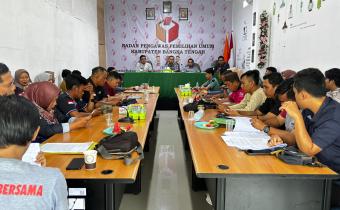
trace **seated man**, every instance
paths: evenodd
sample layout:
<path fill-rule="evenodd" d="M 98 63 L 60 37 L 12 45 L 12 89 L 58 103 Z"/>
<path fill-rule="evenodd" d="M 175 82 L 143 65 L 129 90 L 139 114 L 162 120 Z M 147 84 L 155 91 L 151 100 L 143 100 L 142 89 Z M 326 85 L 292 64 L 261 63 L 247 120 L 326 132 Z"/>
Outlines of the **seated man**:
<path fill-rule="evenodd" d="M 66 92 L 67 90 L 65 80 L 66 77 L 71 74 L 71 71 L 67 69 L 63 69 L 65 70 L 62 70 L 62 74 L 61 75 L 63 80 L 62 81 L 60 85 L 59 84 L 59 88 L 60 88 L 62 92 Z"/>
<path fill-rule="evenodd" d="M 231 116 L 257 116 L 258 119 L 263 120 L 267 120 L 276 116 L 280 113 L 279 109 L 281 105 L 281 103 L 275 96 L 275 91 L 276 89 L 280 84 L 283 80 L 281 74 L 276 72 L 264 76 L 263 87 L 266 97 L 267 97 L 264 103 L 254 111 L 239 111 L 231 109 L 227 110 L 226 113 Z"/>
<path fill-rule="evenodd" d="M 0 64 L 0 96 L 3 96 L 10 95 L 14 94 L 16 87 L 14 84 L 14 80 L 9 69 L 5 64 L 1 63 Z"/>
<path fill-rule="evenodd" d="M 326 82 L 326 88 L 329 92 L 328 91 L 327 96 L 340 103 L 340 69 L 334 68 L 325 72 Z"/>
<path fill-rule="evenodd" d="M 220 91 L 220 86 L 218 81 L 214 76 L 214 72 L 213 68 L 210 68 L 205 71 L 205 76 L 207 80 L 206 82 L 202 84 L 201 89 L 207 91 Z"/>
<path fill-rule="evenodd" d="M 146 57 L 145 55 L 141 55 L 139 61 L 136 66 L 136 71 L 143 72 L 148 72 L 153 70 L 152 67 L 152 65 L 151 64 L 147 62 Z"/>
<path fill-rule="evenodd" d="M 175 60 L 174 56 L 170 55 L 172 56 L 169 56 L 167 61 L 164 67 L 162 68 L 165 69 L 170 69 L 176 72 L 180 72 L 180 66 L 179 64 L 175 62 Z"/>
<path fill-rule="evenodd" d="M 295 120 L 295 136 L 297 145 L 301 151 L 308 155 L 318 157 L 319 161 L 340 174 L 340 104 L 328 97 L 326 97 L 325 78 L 320 70 L 311 68 L 300 71 L 295 77 L 294 88 L 296 102 L 289 101 L 284 103 L 281 107 Z M 305 110 L 301 113 L 299 107 Z"/>
<path fill-rule="evenodd" d="M 240 111 L 254 111 L 260 107 L 265 101 L 266 100 L 266 96 L 262 88 L 259 86 L 260 82 L 260 78 L 259 71 L 257 70 L 252 70 L 244 73 L 241 77 L 242 88 L 245 92 L 246 94 L 243 100 L 238 104 L 230 106 L 224 105 L 219 105 L 219 110 L 222 112 L 230 111 L 229 109 Z"/>
<path fill-rule="evenodd" d="M 226 63 L 224 60 L 224 57 L 223 56 L 219 56 L 217 61 L 214 61 L 212 65 L 212 67 L 214 68 L 215 74 L 216 72 L 220 72 L 220 71 L 229 69 L 230 67 L 227 61 Z"/>
<path fill-rule="evenodd" d="M 175 59 L 175 63 L 179 65 L 181 71 L 185 70 L 184 69 L 184 66 L 181 61 L 181 59 L 179 55 L 177 55 Z"/>
<path fill-rule="evenodd" d="M 267 67 L 266 69 L 265 76 L 270 74 L 273 73 L 277 73 L 278 72 L 276 68 L 274 67 Z"/>
<path fill-rule="evenodd" d="M 115 96 L 117 93 L 117 89 L 119 86 L 121 82 L 122 77 L 121 77 L 119 73 L 115 71 L 111 72 L 110 72 L 107 77 L 107 82 L 105 84 L 104 88 L 108 96 Z"/>
<path fill-rule="evenodd" d="M 223 97 L 219 99 L 214 99 L 214 102 L 217 104 L 221 104 L 227 102 L 231 103 L 232 104 L 236 104 L 240 103 L 243 99 L 245 95 L 245 93 L 241 87 L 241 83 L 237 73 L 235 72 L 225 72 L 222 77 L 224 81 L 225 86 L 227 89 L 223 95 Z"/>
<path fill-rule="evenodd" d="M 298 147 L 301 151 L 310 156 L 316 156 L 320 162 L 327 166 L 339 174 L 340 172 L 340 104 L 331 98 L 326 96 L 325 78 L 321 71 L 317 69 L 309 68 L 310 69 L 305 69 L 297 73 L 294 79 L 294 89 L 296 102 L 291 101 L 284 103 L 282 107 L 295 121 L 295 139 Z M 337 205 L 340 205 L 339 199 L 339 195 L 333 194 L 332 196 Z M 340 187 L 339 185 L 333 184 L 334 189 Z M 301 113 L 299 107 L 305 110 Z"/>
<path fill-rule="evenodd" d="M 259 119 L 252 119 L 252 126 L 261 131 L 265 131 L 268 135 L 273 136 L 277 136 L 289 145 L 296 145 L 294 133 L 294 121 L 283 109 L 279 115 L 273 118 L 263 121 Z M 289 101 L 295 101 L 295 98 L 293 90 L 294 81 L 292 77 L 291 79 L 285 80 L 276 88 L 275 94 L 282 104 L 283 103 Z M 278 129 L 284 125 L 285 129 Z"/>
<path fill-rule="evenodd" d="M 63 210 L 68 209 L 68 201 L 67 199 L 68 193 L 65 179 L 60 171 L 54 168 L 48 168 L 32 165 L 21 160 L 32 140 L 35 139 L 39 131 L 39 116 L 38 109 L 31 103 L 23 97 L 14 95 L 10 96 L 0 96 L 0 130 L 5 132 L 0 132 L 0 201 L 2 206 L 6 209 L 48 209 Z"/>
<path fill-rule="evenodd" d="M 187 62 L 187 65 L 185 67 L 185 72 L 195 73 L 200 72 L 201 72 L 201 70 L 199 64 L 195 63 L 193 59 L 191 58 L 189 58 Z"/>
<path fill-rule="evenodd" d="M 88 79 L 90 84 L 92 88 L 85 88 L 88 89 L 84 92 L 83 99 L 84 103 L 88 103 L 92 100 L 95 104 L 95 108 L 97 108 L 104 104 L 104 103 L 109 104 L 115 105 L 121 100 L 119 99 L 115 99 L 109 100 L 104 88 L 107 76 L 107 72 L 105 68 L 99 66 L 92 69 L 92 73 L 89 79 Z M 92 92 L 91 94 L 92 90 L 93 89 L 93 94 Z M 90 98 L 94 97 L 93 98 L 93 99 Z"/>
<path fill-rule="evenodd" d="M 81 100 L 84 93 L 84 90 L 88 83 L 86 79 L 81 76 L 70 74 L 65 79 L 66 87 L 67 91 L 58 96 L 56 108 L 57 117 L 59 122 L 68 122 L 71 117 L 82 117 L 89 116 L 94 109 L 94 102 L 90 100 L 89 103 L 85 103 Z"/>

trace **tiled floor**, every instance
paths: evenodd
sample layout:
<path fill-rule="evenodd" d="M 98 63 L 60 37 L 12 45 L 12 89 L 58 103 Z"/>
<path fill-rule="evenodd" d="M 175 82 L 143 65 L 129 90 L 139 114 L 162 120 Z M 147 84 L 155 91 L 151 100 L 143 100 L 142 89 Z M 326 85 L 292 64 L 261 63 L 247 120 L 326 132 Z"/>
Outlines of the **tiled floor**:
<path fill-rule="evenodd" d="M 177 111 L 158 111 L 159 121 L 157 143 L 156 148 L 151 148 L 150 152 L 146 153 L 143 167 L 142 178 L 142 191 L 139 195 L 125 194 L 121 203 L 120 210 L 210 210 L 213 208 L 207 204 L 205 200 L 205 192 L 194 192 L 191 190 L 189 177 L 191 176 L 189 168 L 190 168 L 190 160 L 186 156 L 183 146 L 177 121 Z"/>

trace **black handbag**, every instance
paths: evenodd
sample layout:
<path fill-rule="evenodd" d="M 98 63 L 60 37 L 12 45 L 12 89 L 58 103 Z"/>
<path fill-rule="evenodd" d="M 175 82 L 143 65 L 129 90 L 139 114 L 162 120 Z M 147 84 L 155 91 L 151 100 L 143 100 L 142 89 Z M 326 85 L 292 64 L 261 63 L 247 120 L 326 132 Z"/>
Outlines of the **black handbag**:
<path fill-rule="evenodd" d="M 96 149 L 101 156 L 105 159 L 117 160 L 118 159 L 124 159 L 124 161 L 125 165 L 129 165 L 138 160 L 142 160 L 144 157 L 143 149 L 138 140 L 137 134 L 134 132 L 125 132 L 114 136 L 108 136 L 100 140 L 100 142 L 96 145 Z M 132 157 L 132 153 L 136 151 L 138 153 L 138 157 L 133 159 Z"/>
<path fill-rule="evenodd" d="M 127 106 L 131 104 L 134 104 L 138 103 L 136 99 L 125 99 L 121 101 L 119 105 L 120 106 Z"/>
<path fill-rule="evenodd" d="M 297 165 L 303 165 L 317 167 L 323 167 L 324 165 L 319 162 L 318 161 L 316 157 L 312 157 L 305 154 L 299 150 L 294 146 L 291 146 L 284 148 L 282 151 L 277 153 L 277 157 L 284 162 L 288 164 Z"/>
<path fill-rule="evenodd" d="M 194 103 L 185 104 L 187 105 L 183 106 L 183 110 L 186 112 L 192 111 L 197 112 L 198 110 L 198 105 L 199 105 L 197 101 L 192 102 Z"/>

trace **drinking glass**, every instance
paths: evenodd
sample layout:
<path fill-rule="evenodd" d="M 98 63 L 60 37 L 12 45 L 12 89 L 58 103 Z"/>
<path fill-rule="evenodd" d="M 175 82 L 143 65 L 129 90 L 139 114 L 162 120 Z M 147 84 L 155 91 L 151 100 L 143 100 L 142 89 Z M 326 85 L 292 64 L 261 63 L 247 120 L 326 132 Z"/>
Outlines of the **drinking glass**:
<path fill-rule="evenodd" d="M 188 115 L 188 119 L 189 121 L 193 121 L 194 119 L 194 111 L 189 111 Z"/>

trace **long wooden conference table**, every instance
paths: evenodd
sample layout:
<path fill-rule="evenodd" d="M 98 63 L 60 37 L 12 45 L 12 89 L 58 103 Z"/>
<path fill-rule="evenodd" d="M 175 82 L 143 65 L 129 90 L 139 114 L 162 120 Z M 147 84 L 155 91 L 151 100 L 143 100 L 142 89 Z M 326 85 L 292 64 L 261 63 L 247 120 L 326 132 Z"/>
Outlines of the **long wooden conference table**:
<path fill-rule="evenodd" d="M 86 195 L 83 196 L 86 202 L 86 209 L 107 210 L 114 210 L 119 209 L 121 199 L 124 192 L 131 192 L 136 194 L 140 192 L 141 188 L 141 161 L 138 161 L 128 166 L 124 165 L 123 160 L 106 160 L 99 156 L 97 159 L 97 165 L 95 170 L 86 170 L 84 167 L 80 170 L 66 170 L 67 166 L 73 158 L 82 157 L 84 155 L 72 155 L 46 154 L 47 162 L 47 167 L 52 167 L 59 168 L 66 178 L 69 189 L 86 189 Z M 105 118 L 101 115 L 92 119 L 87 127 L 82 129 L 72 131 L 68 133 L 55 135 L 46 141 L 46 143 L 77 143 L 93 141 L 97 142 L 104 137 L 103 130 L 107 127 Z M 133 125 L 132 131 L 137 133 L 139 142 L 144 148 L 148 142 L 148 137 L 153 129 L 153 121 L 155 114 L 155 110 L 159 94 L 150 94 L 148 103 L 146 104 L 147 112 L 146 120 L 137 120 Z M 114 108 L 113 121 L 117 122 L 119 118 L 124 117 L 118 115 L 118 109 Z M 108 170 L 112 170 L 112 174 L 106 174 L 102 172 Z M 155 89 L 159 92 L 159 88 Z"/>
<path fill-rule="evenodd" d="M 181 123 L 184 123 L 185 140 L 189 145 L 193 166 L 193 179 L 203 179 L 212 201 L 213 205 L 216 210 L 279 210 L 309 210 L 320 209 L 324 210 L 329 209 L 330 201 L 331 180 L 339 177 L 336 173 L 327 167 L 319 168 L 305 166 L 289 165 L 270 155 L 256 156 L 250 156 L 235 148 L 227 146 L 222 140 L 221 135 L 225 132 L 225 128 L 218 128 L 214 130 L 203 130 L 195 127 L 193 121 L 188 121 L 188 113 L 183 111 L 183 103 L 185 98 L 180 96 L 178 88 L 175 88 L 179 103 L 179 115 Z M 202 121 L 207 121 L 215 117 L 217 110 L 207 109 Z"/>

